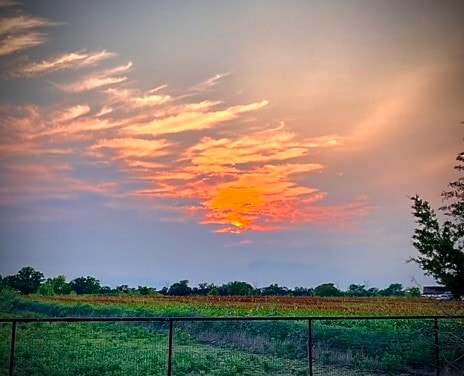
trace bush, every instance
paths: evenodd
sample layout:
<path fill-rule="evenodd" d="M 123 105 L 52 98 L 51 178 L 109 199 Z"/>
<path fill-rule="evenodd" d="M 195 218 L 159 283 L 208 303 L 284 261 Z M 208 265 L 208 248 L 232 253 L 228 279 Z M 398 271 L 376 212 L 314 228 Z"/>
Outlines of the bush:
<path fill-rule="evenodd" d="M 5 287 L 0 290 L 0 311 L 10 313 L 12 313 L 17 304 L 19 303 L 21 299 L 20 292 L 17 290 L 7 287 Z"/>

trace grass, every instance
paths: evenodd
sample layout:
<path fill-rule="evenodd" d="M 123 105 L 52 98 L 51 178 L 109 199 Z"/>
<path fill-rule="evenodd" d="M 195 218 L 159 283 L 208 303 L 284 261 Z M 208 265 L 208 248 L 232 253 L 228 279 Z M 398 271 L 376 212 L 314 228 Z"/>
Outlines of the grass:
<path fill-rule="evenodd" d="M 166 375 L 168 354 L 168 333 L 166 328 L 149 329 L 142 326 L 117 323 L 35 323 L 33 324 L 19 324 L 15 360 L 15 375 L 57 376 L 76 375 Z M 175 347 L 173 368 L 176 375 L 281 375 L 286 374 L 301 375 L 306 373 L 306 367 L 304 360 L 288 359 L 283 361 L 272 356 L 236 351 L 211 345 L 207 346 L 182 331 L 177 331 L 175 338 Z M 6 365 L 0 371 L 0 375 L 7 375 L 10 328 L 4 325 L 0 327 L 2 364 Z"/>
<path fill-rule="evenodd" d="M 442 315 L 446 313 L 463 314 L 462 302 L 438 302 L 420 299 L 397 299 L 245 298 L 222 298 L 114 297 L 77 296 L 55 297 L 32 296 L 0 304 L 5 308 L 3 316 L 21 315 L 49 317 L 60 316 L 137 316 L 173 316 L 311 316 L 387 315 L 388 309 L 390 314 L 417 315 Z M 62 323 L 18 324 L 18 339 L 16 353 L 16 375 L 163 375 L 167 374 L 168 334 L 167 323 L 132 324 L 114 323 Z M 307 321 L 267 321 L 251 322 L 231 321 L 197 322 L 175 322 L 173 368 L 176 375 L 307 375 Z M 366 321 L 352 320 L 313 321 L 313 354 L 315 375 L 434 375 L 434 343 L 433 320 L 378 320 Z M 440 321 L 442 375 L 453 375 L 462 371 L 463 340 L 462 336 L 463 320 Z M 0 375 L 7 375 L 10 329 L 9 324 L 0 325 L 1 347 L 0 364 L 7 365 L 0 369 Z"/>

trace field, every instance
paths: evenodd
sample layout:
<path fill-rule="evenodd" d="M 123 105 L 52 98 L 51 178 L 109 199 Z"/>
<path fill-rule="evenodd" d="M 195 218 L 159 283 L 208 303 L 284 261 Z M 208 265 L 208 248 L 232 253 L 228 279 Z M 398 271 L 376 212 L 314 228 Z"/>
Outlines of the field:
<path fill-rule="evenodd" d="M 435 375 L 434 320 L 409 319 L 379 320 L 335 319 L 347 316 L 391 316 L 464 315 L 464 302 L 434 301 L 425 299 L 369 299 L 321 298 L 193 297 L 185 298 L 156 296 L 152 297 L 134 296 L 31 296 L 12 302 L 6 312 L 7 303 L 3 303 L 3 316 L 42 317 L 221 317 L 331 316 L 331 320 L 316 320 L 312 322 L 312 349 L 315 375 Z M 169 343 L 169 323 L 165 320 L 148 322 L 18 323 L 15 363 L 15 375 L 166 375 Z M 174 375 L 308 375 L 308 320 L 288 321 L 225 321 L 174 321 L 172 366 Z M 463 371 L 464 339 L 462 333 L 464 320 L 447 320 L 440 320 L 440 357 L 441 375 L 454 376 Z M 0 364 L 7 365 L 12 324 L 0 324 L 1 348 Z M 0 369 L 0 375 L 7 375 L 9 369 L 5 366 Z"/>
<path fill-rule="evenodd" d="M 40 306 L 67 310 L 72 307 L 77 308 L 93 309 L 96 314 L 103 314 L 107 316 L 121 315 L 178 316 L 343 316 L 395 316 L 464 315 L 464 301 L 439 301 L 431 299 L 379 298 L 346 298 L 290 297 L 178 297 L 156 296 L 53 296 L 49 297 L 37 295 L 29 297 L 28 302 Z"/>

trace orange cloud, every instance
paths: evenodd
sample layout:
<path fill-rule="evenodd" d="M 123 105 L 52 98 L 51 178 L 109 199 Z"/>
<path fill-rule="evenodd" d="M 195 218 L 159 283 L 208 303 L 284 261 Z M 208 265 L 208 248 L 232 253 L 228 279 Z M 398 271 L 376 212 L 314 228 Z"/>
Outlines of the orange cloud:
<path fill-rule="evenodd" d="M 322 205 L 327 194 L 310 183 L 312 175 L 323 171 L 324 165 L 312 161 L 319 149 L 339 146 L 344 140 L 336 134 L 307 139 L 287 129 L 284 124 L 274 127 L 250 126 L 245 122 L 250 114 L 262 109 L 269 103 L 265 101 L 225 107 L 219 100 L 186 100 L 192 97 L 191 93 L 175 97 L 161 92 L 166 85 L 147 91 L 116 84 L 127 79 L 124 74 L 133 66 L 127 65 L 92 73 L 75 82 L 61 88 L 69 92 L 79 92 L 114 85 L 94 94 L 92 105 L 80 104 L 68 107 L 0 106 L 0 141 L 0 159 L 5 163 L 1 170 L 9 185 L 0 189 L 0 193 L 11 200 L 35 195 L 54 198 L 73 197 L 80 192 L 110 196 L 113 201 L 135 197 L 156 202 L 157 209 L 170 213 L 169 220 L 192 219 L 209 226 L 217 233 L 235 233 L 277 231 L 309 223 L 314 224 L 344 222 L 366 213 L 368 209 L 365 201 L 344 205 Z M 122 174 L 114 178 L 119 184 L 98 181 L 97 174 L 89 174 L 88 182 L 74 176 L 76 160 L 79 168 L 91 169 L 102 168 L 110 174 Z M 38 71 L 62 67 L 67 64 L 56 58 L 46 60 Z M 218 75 L 201 85 L 202 90 L 217 84 L 222 76 Z M 43 155 L 44 165 L 33 167 L 31 160 L 36 155 Z M 69 59 L 84 64 L 86 60 L 82 56 Z M 25 186 L 16 193 L 10 188 L 18 185 Z M 227 133 L 223 132 L 222 124 L 228 124 Z M 19 168 L 20 162 L 30 170 Z M 60 153 L 68 159 L 59 158 Z"/>
<path fill-rule="evenodd" d="M 282 227 L 285 221 L 296 219 L 296 222 L 304 221 L 299 212 L 308 205 L 323 199 L 325 194 L 319 193 L 317 189 L 298 185 L 291 181 L 291 175 L 313 172 L 322 169 L 321 165 L 314 164 L 302 165 L 294 165 L 287 164 L 274 166 L 268 165 L 256 168 L 253 172 L 239 174 L 233 182 L 220 183 L 204 190 L 210 198 L 203 203 L 206 210 L 205 218 L 203 223 L 220 225 L 219 232 L 225 232 L 238 233 L 249 230 L 260 231 L 270 231 Z M 292 213 L 293 218 L 288 216 Z"/>
<path fill-rule="evenodd" d="M 197 131 L 211 128 L 220 123 L 232 120 L 236 118 L 241 114 L 251 111 L 257 110 L 268 104 L 267 100 L 262 102 L 253 104 L 230 107 L 224 110 L 216 111 L 205 111 L 213 103 L 207 103 L 204 107 L 198 106 L 187 111 L 166 118 L 156 119 L 150 122 L 143 124 L 135 124 L 124 128 L 123 132 L 132 135 L 147 135 L 156 136 L 171 133 L 179 133 L 189 131 Z"/>
<path fill-rule="evenodd" d="M 218 139 L 214 139 L 207 137 L 202 138 L 198 143 L 186 151 L 185 158 L 191 160 L 192 164 L 201 166 L 224 165 L 231 165 L 260 162 L 285 160 L 304 156 L 309 153 L 310 148 L 329 146 L 336 146 L 340 144 L 339 138 L 335 136 L 328 136 L 325 138 L 320 138 L 301 141 L 296 140 L 297 136 L 295 133 L 284 130 L 281 126 L 277 128 L 260 131 L 234 139 L 226 138 Z"/>
<path fill-rule="evenodd" d="M 117 154 L 117 158 L 127 160 L 127 159 L 148 158 L 155 158 L 169 154 L 170 152 L 165 149 L 172 145 L 164 139 L 162 140 L 150 140 L 131 138 L 126 138 L 122 139 L 108 139 L 100 140 L 89 148 L 90 153 L 98 157 L 103 157 L 103 149 L 114 150 Z"/>

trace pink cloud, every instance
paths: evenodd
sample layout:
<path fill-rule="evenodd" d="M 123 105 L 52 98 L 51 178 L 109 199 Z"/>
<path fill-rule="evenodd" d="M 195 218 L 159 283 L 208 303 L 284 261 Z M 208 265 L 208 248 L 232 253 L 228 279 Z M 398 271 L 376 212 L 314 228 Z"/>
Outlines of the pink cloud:
<path fill-rule="evenodd" d="M 245 105 L 230 107 L 224 110 L 212 111 L 204 111 L 208 108 L 197 107 L 197 109 L 180 113 L 176 115 L 155 120 L 145 123 L 135 124 L 124 128 L 123 132 L 132 136 L 145 135 L 157 136 L 170 133 L 180 133 L 188 131 L 197 131 L 211 128 L 221 123 L 235 119 L 241 114 L 248 112 L 257 110 L 268 104 L 267 100 L 262 102 Z"/>
<path fill-rule="evenodd" d="M 119 66 L 114 68 L 105 70 L 81 77 L 78 81 L 68 84 L 56 85 L 64 91 L 77 93 L 92 90 L 103 87 L 123 82 L 127 80 L 127 76 L 121 75 L 130 71 L 132 66 L 131 62 L 127 63 L 129 64 Z"/>
<path fill-rule="evenodd" d="M 152 107 L 161 105 L 171 101 L 172 100 L 171 96 L 167 95 L 162 95 L 154 94 L 163 87 L 154 89 L 147 92 L 143 93 L 135 89 L 110 88 L 105 91 L 108 97 L 107 102 L 113 104 L 117 103 L 120 107 L 126 108 L 129 110 L 137 109 L 145 107 Z"/>
<path fill-rule="evenodd" d="M 22 180 L 26 188 L 15 193 L 4 188 L 0 193 L 11 198 L 19 196 L 73 197 L 80 192 L 108 196 L 115 200 L 131 197 L 158 203 L 169 219 L 192 220 L 212 228 L 212 232 L 238 234 L 251 231 L 258 232 L 279 231 L 309 223 L 327 225 L 337 223 L 342 227 L 352 219 L 367 213 L 369 209 L 365 201 L 339 205 L 322 205 L 329 194 L 321 191 L 311 183 L 311 175 L 322 173 L 325 166 L 312 160 L 317 157 L 313 152 L 323 148 L 336 148 L 345 141 L 335 134 L 312 138 L 305 138 L 281 124 L 275 127 L 249 127 L 246 120 L 266 106 L 267 101 L 231 106 L 226 106 L 219 100 L 186 101 L 192 96 L 172 96 L 161 91 L 167 88 L 163 86 L 144 92 L 134 88 L 116 86 L 97 92 L 92 105 L 80 104 L 66 107 L 44 108 L 36 106 L 4 106 L 0 111 L 6 114 L 0 122 L 0 160 L 15 156 L 15 165 L 5 162 L 8 173 L 6 177 L 12 187 Z M 80 167 L 108 169 L 120 176 L 118 183 L 89 181 L 74 177 L 74 165 L 60 158 L 58 154 L 71 155 L 69 151 L 78 156 Z M 89 74 L 81 80 L 71 84 L 64 90 L 72 92 L 105 86 L 101 80 L 115 78 L 132 68 L 131 64 Z M 53 163 L 27 171 L 18 169 L 17 163 L 22 157 L 27 167 L 33 154 L 46 156 Z M 234 123 L 238 126 L 223 133 L 222 125 Z M 211 133 L 207 136 L 202 136 L 206 130 Z"/>
<path fill-rule="evenodd" d="M 103 150 L 111 150 L 115 151 L 117 155 L 116 158 L 124 160 L 142 158 L 155 158 L 166 155 L 170 153 L 167 149 L 172 145 L 164 139 L 160 140 L 149 140 L 133 138 L 126 138 L 122 139 L 106 139 L 100 140 L 89 148 L 90 153 L 98 157 L 103 157 Z"/>
<path fill-rule="evenodd" d="M 35 32 L 30 32 L 19 35 L 15 35 L 7 37 L 0 41 L 0 56 L 4 56 L 9 55 L 22 50 L 42 45 L 48 41 L 46 34 Z"/>

